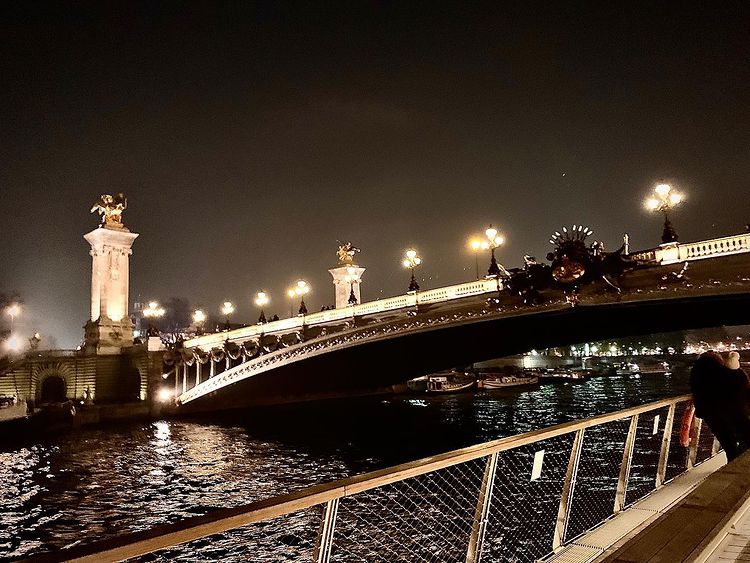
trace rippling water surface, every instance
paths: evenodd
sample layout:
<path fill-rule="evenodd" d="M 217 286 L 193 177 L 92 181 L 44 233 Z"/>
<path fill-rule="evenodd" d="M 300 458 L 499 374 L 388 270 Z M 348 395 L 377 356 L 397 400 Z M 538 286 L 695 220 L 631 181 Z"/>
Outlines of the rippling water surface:
<path fill-rule="evenodd" d="M 595 378 L 584 384 L 544 385 L 524 390 L 437 396 L 402 395 L 292 406 L 239 416 L 185 421 L 158 421 L 80 430 L 0 452 L 0 558 L 12 559 L 178 520 L 217 508 L 237 505 L 491 439 L 511 435 L 687 392 L 687 378 L 683 373 L 665 377 L 621 378 Z M 156 557 L 167 559 L 224 558 L 237 559 L 251 557 L 234 533 L 171 550 Z M 256 554 L 255 561 L 271 560 Z M 272 559 L 284 560 L 278 553 Z"/>

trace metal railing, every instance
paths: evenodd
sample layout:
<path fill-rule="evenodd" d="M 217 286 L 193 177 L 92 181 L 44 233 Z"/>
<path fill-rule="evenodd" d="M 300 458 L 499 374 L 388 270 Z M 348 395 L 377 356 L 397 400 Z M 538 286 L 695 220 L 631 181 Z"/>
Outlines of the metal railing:
<path fill-rule="evenodd" d="M 240 340 L 276 332 L 300 329 L 304 326 L 310 326 L 339 321 L 346 321 L 355 316 L 367 315 L 399 310 L 419 305 L 445 302 L 466 297 L 496 292 L 503 287 L 502 282 L 495 279 L 482 279 L 466 283 L 408 294 L 364 303 L 348 307 L 319 312 L 241 328 L 226 332 L 203 335 L 185 341 L 184 346 L 188 348 L 208 348 L 221 345 L 226 339 Z"/>
<path fill-rule="evenodd" d="M 235 508 L 223 509 L 195 518 L 51 554 L 47 560 L 105 561 L 134 558 L 212 535 L 225 549 L 229 540 L 237 543 L 242 559 L 328 562 L 379 561 L 532 561 L 544 557 L 719 451 L 708 427 L 693 419 L 689 448 L 679 444 L 680 421 L 690 396 L 682 396 L 489 442 Z M 209 540 L 187 546 L 193 552 L 213 543 Z M 177 553 L 165 552 L 167 559 Z"/>

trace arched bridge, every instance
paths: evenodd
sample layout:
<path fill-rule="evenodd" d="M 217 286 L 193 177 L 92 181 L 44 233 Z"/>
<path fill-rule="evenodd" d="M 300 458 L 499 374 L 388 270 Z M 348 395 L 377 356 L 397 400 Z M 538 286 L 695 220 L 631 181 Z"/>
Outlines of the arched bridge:
<path fill-rule="evenodd" d="M 575 307 L 560 291 L 544 291 L 542 304 L 528 305 L 503 290 L 502 280 L 490 279 L 420 293 L 199 337 L 186 341 L 179 353 L 170 354 L 176 370 L 175 393 L 181 411 L 206 411 L 359 394 L 387 387 L 438 370 L 527 351 L 589 341 L 675 330 L 750 323 L 750 234 L 685 244 L 672 244 L 630 255 L 639 265 L 618 279 L 620 291 L 603 282 L 582 287 Z"/>

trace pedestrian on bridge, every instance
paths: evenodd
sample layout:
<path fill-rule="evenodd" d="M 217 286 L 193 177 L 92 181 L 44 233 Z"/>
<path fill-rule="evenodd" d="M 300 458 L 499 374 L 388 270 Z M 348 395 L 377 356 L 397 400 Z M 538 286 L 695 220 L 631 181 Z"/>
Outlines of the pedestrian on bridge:
<path fill-rule="evenodd" d="M 690 383 L 695 409 L 695 415 L 705 421 L 724 449 L 729 461 L 734 459 L 750 447 L 750 410 L 747 399 L 750 388 L 747 377 L 741 369 L 731 369 L 719 354 L 713 351 L 702 354 L 696 361 L 690 373 Z"/>

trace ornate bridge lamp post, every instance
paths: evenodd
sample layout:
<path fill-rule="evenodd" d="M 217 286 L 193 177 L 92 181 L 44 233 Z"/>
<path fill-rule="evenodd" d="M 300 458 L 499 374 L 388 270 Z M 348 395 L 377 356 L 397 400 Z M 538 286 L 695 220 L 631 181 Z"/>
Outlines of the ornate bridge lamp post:
<path fill-rule="evenodd" d="M 298 315 L 304 317 L 308 312 L 306 305 L 304 301 L 304 296 L 309 292 L 311 288 L 307 282 L 303 280 L 299 280 L 293 287 L 288 290 L 288 294 L 291 300 L 296 297 L 300 297 L 300 306 L 298 310 Z M 292 316 L 293 314 L 293 308 L 292 310 Z"/>
<path fill-rule="evenodd" d="M 680 193 L 673 191 L 669 184 L 658 184 L 653 191 L 653 196 L 648 198 L 645 203 L 647 209 L 653 212 L 662 212 L 664 215 L 664 227 L 662 237 L 662 243 L 666 244 L 678 241 L 678 236 L 669 218 L 669 212 L 682 203 L 684 196 Z"/>
<path fill-rule="evenodd" d="M 485 250 L 490 250 L 491 256 L 491 261 L 488 270 L 488 277 L 499 277 L 502 272 L 497 262 L 495 255 L 495 249 L 504 244 L 505 240 L 503 236 L 499 235 L 497 230 L 490 224 L 489 228 L 485 231 L 486 240 L 482 241 L 482 248 Z"/>
<path fill-rule="evenodd" d="M 202 335 L 204 331 L 205 322 L 207 317 L 204 311 L 200 309 L 194 311 L 192 316 L 193 322 L 196 328 L 197 335 Z"/>
<path fill-rule="evenodd" d="M 264 312 L 264 306 L 269 303 L 269 298 L 266 292 L 261 290 L 256 295 L 255 303 L 260 309 L 260 315 L 258 320 L 258 324 L 262 324 L 267 322 Z"/>
<path fill-rule="evenodd" d="M 346 282 L 350 284 L 350 294 L 348 300 L 348 304 L 351 306 L 357 305 L 358 301 L 354 292 L 354 284 L 359 281 L 359 276 L 357 273 L 357 269 L 351 266 L 347 268 L 347 274 L 345 278 Z"/>
<path fill-rule="evenodd" d="M 230 316 L 234 313 L 235 309 L 234 305 L 229 301 L 225 301 L 222 305 L 221 309 L 221 313 L 225 316 L 225 321 L 224 330 L 227 331 L 231 329 L 230 320 Z"/>
<path fill-rule="evenodd" d="M 163 317 L 165 313 L 165 309 L 159 305 L 159 303 L 155 301 L 151 301 L 143 311 L 143 317 L 150 319 L 159 319 Z M 158 336 L 159 329 L 152 323 L 157 321 L 149 321 L 149 329 L 147 333 L 148 336 Z"/>
<path fill-rule="evenodd" d="M 418 255 L 416 250 L 410 249 L 406 251 L 406 253 L 403 262 L 404 267 L 411 270 L 411 278 L 408 290 L 409 293 L 414 293 L 418 292 L 420 288 L 415 277 L 415 268 L 421 265 L 422 260 Z"/>
<path fill-rule="evenodd" d="M 491 256 L 491 260 L 487 277 L 496 279 L 498 295 L 498 301 L 500 297 L 500 279 L 501 275 L 507 275 L 507 272 L 498 263 L 495 256 L 495 249 L 504 244 L 505 240 L 503 236 L 499 235 L 497 230 L 490 224 L 489 228 L 485 231 L 486 240 L 482 241 L 482 248 L 485 250 L 490 250 Z"/>

